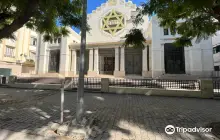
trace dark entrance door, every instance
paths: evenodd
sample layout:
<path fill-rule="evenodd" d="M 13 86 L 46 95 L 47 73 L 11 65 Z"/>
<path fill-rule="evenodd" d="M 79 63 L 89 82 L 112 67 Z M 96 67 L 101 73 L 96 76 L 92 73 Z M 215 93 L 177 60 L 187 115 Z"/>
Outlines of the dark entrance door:
<path fill-rule="evenodd" d="M 50 50 L 49 63 L 49 67 L 48 71 L 51 72 L 57 72 L 58 74 L 59 70 L 60 58 L 60 50 Z"/>
<path fill-rule="evenodd" d="M 108 74 L 113 75 L 114 71 L 115 61 L 115 57 L 104 57 L 104 74 Z"/>
<path fill-rule="evenodd" d="M 127 48 L 125 51 L 125 70 L 126 74 L 130 74 L 141 75 L 142 71 L 142 49 Z"/>
<path fill-rule="evenodd" d="M 184 47 L 177 47 L 170 43 L 166 43 L 165 45 L 164 43 L 164 51 L 165 55 L 164 53 L 165 60 L 164 58 L 165 62 L 165 72 L 169 74 L 184 74 L 185 72 L 185 60 L 184 51 Z"/>

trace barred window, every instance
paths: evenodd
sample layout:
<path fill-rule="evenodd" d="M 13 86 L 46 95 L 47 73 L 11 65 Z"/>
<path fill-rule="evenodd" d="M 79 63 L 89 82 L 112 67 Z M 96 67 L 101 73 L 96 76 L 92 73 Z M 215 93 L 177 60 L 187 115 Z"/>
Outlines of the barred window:
<path fill-rule="evenodd" d="M 15 58 L 13 57 L 15 57 L 15 48 L 8 46 L 6 46 L 5 53 L 5 57 Z"/>
<path fill-rule="evenodd" d="M 61 43 L 61 38 L 58 38 L 58 43 Z"/>
<path fill-rule="evenodd" d="M 164 35 L 169 35 L 169 31 L 166 27 L 164 30 Z"/>
<path fill-rule="evenodd" d="M 215 47 L 213 47 L 213 54 L 219 53 L 220 51 L 220 45 L 219 45 Z"/>
<path fill-rule="evenodd" d="M 37 46 L 37 38 L 35 37 L 31 37 L 31 45 L 33 46 Z"/>

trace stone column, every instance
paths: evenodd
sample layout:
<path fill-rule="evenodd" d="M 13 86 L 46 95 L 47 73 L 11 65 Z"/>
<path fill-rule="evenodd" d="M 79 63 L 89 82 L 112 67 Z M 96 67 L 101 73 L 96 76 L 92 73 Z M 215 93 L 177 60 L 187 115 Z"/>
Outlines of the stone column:
<path fill-rule="evenodd" d="M 38 53 L 37 60 L 39 64 L 38 63 L 37 74 L 39 75 L 43 75 L 48 72 L 48 66 L 49 68 L 47 61 L 47 51 L 48 43 L 43 41 L 42 37 L 38 47 L 39 48 Z"/>
<path fill-rule="evenodd" d="M 119 71 L 119 48 L 115 48 L 115 71 Z"/>
<path fill-rule="evenodd" d="M 71 66 L 71 70 L 74 76 L 75 74 L 76 76 L 76 72 L 77 58 L 76 54 L 77 56 L 76 51 L 76 50 L 71 50 L 72 52 L 72 59 L 71 64 L 72 62 Z"/>
<path fill-rule="evenodd" d="M 147 47 L 145 47 L 142 51 L 142 70 L 143 72 L 148 71 L 147 68 Z"/>
<path fill-rule="evenodd" d="M 165 63 L 164 54 L 165 56 L 164 52 L 165 54 L 164 49 L 164 45 L 162 45 L 161 48 L 161 52 L 159 53 L 161 53 L 160 57 L 161 61 L 160 64 L 161 62 L 161 70 L 162 74 L 165 74 Z"/>
<path fill-rule="evenodd" d="M 50 57 L 49 59 L 50 55 L 50 50 L 46 50 L 46 61 L 45 68 L 45 72 L 46 74 L 49 70 L 49 63 L 50 59 L 49 61 Z"/>
<path fill-rule="evenodd" d="M 94 55 L 93 51 L 95 50 L 91 49 L 89 51 L 89 72 L 94 70 L 93 67 L 94 62 L 93 57 L 94 59 Z"/>
<path fill-rule="evenodd" d="M 117 77 L 124 77 L 125 75 L 125 58 L 124 47 L 122 48 L 116 48 L 115 49 L 115 67 L 114 76 Z M 119 49 L 120 49 L 120 53 L 119 50 Z M 119 68 L 120 66 L 120 70 Z"/>
<path fill-rule="evenodd" d="M 151 67 L 150 69 L 151 65 L 150 50 L 150 45 L 148 49 L 147 46 L 143 49 L 142 54 L 142 76 L 145 77 L 151 78 L 152 76 L 151 69 L 150 71 Z M 149 68 L 148 70 L 148 66 L 149 64 Z M 148 51 L 149 48 L 149 53 Z M 148 60 L 149 58 L 149 62 Z"/>
<path fill-rule="evenodd" d="M 147 71 L 148 73 L 147 66 L 147 47 L 145 47 L 142 51 L 142 76 L 146 77 Z"/>
<path fill-rule="evenodd" d="M 97 74 L 99 74 L 99 52 L 98 48 L 95 48 L 94 53 L 94 72 Z"/>
<path fill-rule="evenodd" d="M 123 72 L 125 71 L 125 48 L 123 47 L 121 47 L 120 58 L 120 71 Z"/>
<path fill-rule="evenodd" d="M 88 75 L 91 76 L 97 76 L 98 73 L 99 75 L 99 55 L 98 48 L 94 48 L 96 49 L 90 49 L 89 52 L 89 68 Z"/>
<path fill-rule="evenodd" d="M 70 58 L 69 60 L 70 54 L 69 55 L 70 51 L 71 50 L 69 50 L 67 37 L 62 37 L 60 47 L 60 66 L 59 73 L 66 77 L 67 76 L 69 75 L 70 69 L 70 65 L 69 67 L 70 61 L 69 63 Z"/>

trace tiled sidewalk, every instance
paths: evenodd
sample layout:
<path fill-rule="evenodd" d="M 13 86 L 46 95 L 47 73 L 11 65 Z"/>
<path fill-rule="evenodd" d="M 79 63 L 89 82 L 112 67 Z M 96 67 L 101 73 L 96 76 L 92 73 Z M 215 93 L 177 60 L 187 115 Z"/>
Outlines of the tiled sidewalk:
<path fill-rule="evenodd" d="M 85 108 L 86 116 L 91 120 L 95 120 L 94 125 L 102 132 L 92 132 L 91 139 L 102 140 L 156 140 L 163 139 L 161 140 L 181 139 L 186 140 L 202 139 L 207 140 L 216 138 L 210 133 L 175 133 L 172 135 L 167 135 L 164 130 L 167 125 L 173 125 L 179 127 L 204 127 L 207 123 L 220 121 L 220 101 L 218 100 L 197 99 L 191 98 L 152 97 L 150 96 L 128 95 L 104 94 L 85 93 Z M 13 140 L 12 133 L 6 134 L 6 131 L 15 132 L 20 132 L 20 139 L 22 139 L 23 135 L 36 134 L 44 136 L 50 125 L 60 121 L 60 94 L 55 91 L 44 91 L 44 97 L 40 98 L 34 94 L 30 96 L 31 100 L 23 103 L 7 104 L 0 105 L 0 135 L 7 139 Z M 76 93 L 66 92 L 65 97 L 65 117 L 64 121 L 66 122 L 70 120 L 74 117 L 76 105 Z M 31 136 L 24 139 L 30 139 L 43 138 L 39 136 L 29 135 Z M 19 139 L 19 133 L 16 133 L 14 139 Z M 22 94 L 23 90 L 19 93 Z"/>

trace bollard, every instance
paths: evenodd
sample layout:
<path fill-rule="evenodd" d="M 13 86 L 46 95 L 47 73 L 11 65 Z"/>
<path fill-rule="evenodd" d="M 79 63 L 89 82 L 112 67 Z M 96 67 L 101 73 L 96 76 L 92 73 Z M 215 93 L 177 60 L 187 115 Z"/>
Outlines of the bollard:
<path fill-rule="evenodd" d="M 65 80 L 62 80 L 61 85 L 61 123 L 63 123 L 64 113 L 64 88 Z"/>

